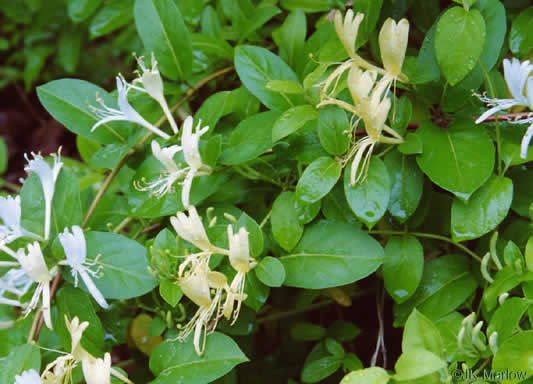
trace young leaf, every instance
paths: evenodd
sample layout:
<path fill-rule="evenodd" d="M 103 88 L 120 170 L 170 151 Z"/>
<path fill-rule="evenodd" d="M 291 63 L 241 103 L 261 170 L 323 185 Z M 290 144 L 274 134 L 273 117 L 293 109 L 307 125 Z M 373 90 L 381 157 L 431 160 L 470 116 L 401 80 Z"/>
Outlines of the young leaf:
<path fill-rule="evenodd" d="M 301 105 L 289 109 L 282 114 L 276 121 L 272 129 L 272 141 L 275 142 L 280 140 L 296 131 L 305 125 L 308 121 L 317 119 L 319 115 L 315 108 L 310 105 Z"/>
<path fill-rule="evenodd" d="M 256 266 L 254 270 L 259 280 L 266 285 L 272 287 L 279 287 L 283 284 L 286 275 L 285 270 L 282 263 L 276 258 L 269 256 L 264 257 L 260 263 Z"/>

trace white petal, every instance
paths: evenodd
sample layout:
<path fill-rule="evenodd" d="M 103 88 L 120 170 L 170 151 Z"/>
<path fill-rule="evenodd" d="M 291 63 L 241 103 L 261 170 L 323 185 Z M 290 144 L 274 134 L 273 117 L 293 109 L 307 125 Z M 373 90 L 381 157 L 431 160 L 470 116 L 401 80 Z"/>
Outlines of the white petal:
<path fill-rule="evenodd" d="M 89 292 L 101 307 L 106 309 L 110 307 L 109 306 L 105 299 L 94 283 L 93 281 L 85 269 L 82 269 L 78 271 L 82 279 L 87 287 L 89 291 Z"/>
<path fill-rule="evenodd" d="M 521 143 L 521 155 L 520 155 L 522 159 L 526 159 L 527 157 L 528 150 L 529 144 L 533 136 L 533 124 L 528 127 L 528 128 L 525 135 L 524 136 Z"/>

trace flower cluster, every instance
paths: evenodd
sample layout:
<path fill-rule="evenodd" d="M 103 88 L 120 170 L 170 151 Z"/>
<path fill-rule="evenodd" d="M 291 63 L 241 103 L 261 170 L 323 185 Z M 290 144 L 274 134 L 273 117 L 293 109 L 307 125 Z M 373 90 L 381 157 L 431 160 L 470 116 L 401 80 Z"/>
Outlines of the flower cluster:
<path fill-rule="evenodd" d="M 406 75 L 401 72 L 408 41 L 409 25 L 408 20 L 404 19 L 397 23 L 390 18 L 385 21 L 379 34 L 379 44 L 384 68 L 377 67 L 365 60 L 355 52 L 355 46 L 359 28 L 364 17 L 362 13 L 354 14 L 352 10 L 347 10 L 344 20 L 338 10 L 334 20 L 336 32 L 345 49 L 349 56 L 348 60 L 343 63 L 330 74 L 321 86 L 321 100 L 317 107 L 329 105 L 336 105 L 352 113 L 357 119 L 357 123 L 352 125 L 349 133 L 353 134 L 353 130 L 359 121 L 363 120 L 367 136 L 355 143 L 342 163 L 346 164 L 353 156 L 350 181 L 352 186 L 365 180 L 371 155 L 374 147 L 377 143 L 398 144 L 403 142 L 403 137 L 385 124 L 391 107 L 391 102 L 387 95 L 391 87 L 398 81 L 406 83 L 408 80 Z M 341 77 L 348 70 L 347 84 L 354 104 L 335 98 Z"/>
<path fill-rule="evenodd" d="M 533 79 L 528 78 L 533 70 L 533 65 L 527 60 L 521 63 L 518 59 L 514 58 L 512 60 L 506 59 L 503 60 L 504 76 L 509 92 L 513 98 L 503 99 L 494 99 L 483 96 L 480 96 L 481 101 L 492 107 L 481 115 L 475 122 L 479 124 L 495 113 L 517 106 L 527 107 L 533 111 Z M 520 154 L 521 158 L 526 159 L 530 141 L 533 136 L 533 117 L 528 117 L 510 122 L 516 124 L 531 124 L 528 128 L 521 142 L 521 150 Z"/>
<path fill-rule="evenodd" d="M 195 314 L 180 332 L 178 339 L 183 342 L 194 330 L 194 345 L 198 355 L 202 355 L 205 347 L 206 337 L 209 332 L 213 332 L 219 319 L 223 316 L 229 319 L 233 317 L 232 325 L 236 320 L 242 303 L 246 298 L 244 291 L 246 274 L 257 264 L 250 255 L 248 233 L 243 226 L 234 235 L 232 224 L 228 225 L 228 237 L 229 249 L 220 248 L 212 244 L 207 235 L 201 219 L 193 205 L 188 208 L 188 216 L 183 212 L 178 212 L 176 217 L 171 217 L 171 222 L 179 237 L 187 241 L 202 251 L 185 256 L 185 260 L 179 266 L 177 280 L 184 294 L 199 307 Z M 209 269 L 209 259 L 212 254 L 219 254 L 228 256 L 231 265 L 237 273 L 229 285 L 225 274 Z"/>
<path fill-rule="evenodd" d="M 111 381 L 111 375 L 126 383 L 133 383 L 119 372 L 111 367 L 111 355 L 106 352 L 103 358 L 96 358 L 84 349 L 81 343 L 83 333 L 89 325 L 88 321 L 80 322 L 79 317 L 74 317 L 70 322 L 65 314 L 64 322 L 71 338 L 71 352 L 63 354 L 47 365 L 41 376 L 35 369 L 28 370 L 15 377 L 15 384 L 47 384 L 68 383 L 72 383 L 72 370 L 81 362 L 83 374 L 87 384 L 109 384 Z"/>
<path fill-rule="evenodd" d="M 49 268 L 46 262 L 42 251 L 40 242 L 49 240 L 53 198 L 55 189 L 55 185 L 63 164 L 59 153 L 52 155 L 54 162 L 52 167 L 38 154 L 32 153 L 33 159 L 26 158 L 28 162 L 26 169 L 27 173 L 34 172 L 39 176 L 43 191 L 45 208 L 44 229 L 43 236 L 35 234 L 23 228 L 21 224 L 21 201 L 20 196 L 12 197 L 0 197 L 0 218 L 3 222 L 0 226 L 0 250 L 14 259 L 14 261 L 0 261 L 0 267 L 11 267 L 0 279 L 0 303 L 24 308 L 24 312 L 27 316 L 37 306 L 40 298 L 42 299 L 42 308 L 44 320 L 48 328 L 52 329 L 52 323 L 50 309 L 50 283 L 57 272 L 57 266 Z M 92 271 L 88 268 L 89 264 L 85 261 L 86 255 L 86 247 L 84 235 L 80 227 L 74 226 L 71 235 L 66 228 L 64 233 L 59 235 L 59 239 L 65 251 L 66 260 L 59 263 L 70 267 L 77 283 L 77 275 L 79 274 L 94 298 L 102 307 L 107 308 L 107 303 L 89 275 L 96 277 L 97 271 Z M 24 247 L 14 250 L 7 245 L 20 238 L 34 240 Z M 29 303 L 21 303 L 20 298 L 27 293 L 34 282 L 38 284 Z"/>

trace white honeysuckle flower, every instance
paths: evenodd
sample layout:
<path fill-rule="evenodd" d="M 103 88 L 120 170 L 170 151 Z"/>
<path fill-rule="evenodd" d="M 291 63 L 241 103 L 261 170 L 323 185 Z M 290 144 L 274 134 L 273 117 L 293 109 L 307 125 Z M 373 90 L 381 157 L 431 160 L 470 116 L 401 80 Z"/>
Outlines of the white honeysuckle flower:
<path fill-rule="evenodd" d="M 24 306 L 17 300 L 6 298 L 3 296 L 7 293 L 17 296 L 19 298 L 26 294 L 33 283 L 33 281 L 28 275 L 22 268 L 11 268 L 4 276 L 0 277 L 0 304 L 3 304 L 20 307 Z"/>
<path fill-rule="evenodd" d="M 204 352 L 207 334 L 214 332 L 219 318 L 218 313 L 219 313 L 223 291 L 228 289 L 227 284 L 227 280 L 224 274 L 209 269 L 208 263 L 208 259 L 204 259 L 194 264 L 191 269 L 187 271 L 186 275 L 178 280 L 183 293 L 194 303 L 199 307 L 196 313 L 182 329 L 177 339 L 183 343 L 194 329 L 194 338 L 193 343 L 197 354 L 201 356 Z M 215 289 L 215 297 L 211 296 L 211 289 Z M 209 324 L 214 314 L 213 324 Z"/>
<path fill-rule="evenodd" d="M 338 36 L 346 51 L 352 59 L 357 57 L 355 50 L 355 45 L 357 37 L 359 27 L 364 18 L 364 14 L 359 12 L 354 16 L 354 13 L 352 9 L 348 9 L 343 19 L 341 11 L 337 11 L 334 16 L 334 23 L 336 32 Z"/>
<path fill-rule="evenodd" d="M 25 371 L 20 374 L 22 375 L 16 375 L 15 378 L 15 384 L 41 384 L 43 383 L 40 377 L 38 372 L 34 369 L 30 369 Z"/>
<path fill-rule="evenodd" d="M 43 190 L 45 202 L 45 210 L 44 239 L 48 240 L 50 229 L 50 225 L 52 204 L 57 178 L 63 165 L 60 157 L 61 147 L 56 154 L 51 155 L 54 159 L 53 167 L 50 167 L 40 154 L 36 154 L 32 152 L 33 159 L 30 160 L 25 153 L 25 157 L 29 164 L 25 167 L 25 171 L 29 174 L 34 171 L 39 177 Z"/>
<path fill-rule="evenodd" d="M 139 182 L 135 182 L 135 187 L 141 191 L 151 191 L 155 196 L 160 197 L 172 191 L 173 191 L 173 186 L 177 181 L 186 177 L 188 170 L 187 168 L 180 168 L 173 159 L 174 155 L 182 149 L 179 145 L 173 145 L 162 149 L 158 142 L 154 140 L 151 144 L 153 155 L 162 163 L 165 168 L 160 178 L 143 186 Z"/>
<path fill-rule="evenodd" d="M 242 303 L 248 296 L 244 293 L 245 283 L 245 278 L 247 273 L 256 266 L 256 262 L 250 255 L 248 232 L 244 227 L 241 227 L 238 232 L 234 234 L 232 225 L 228 225 L 229 259 L 231 265 L 237 272 L 231 283 L 223 308 L 223 313 L 225 317 L 229 319 L 233 312 L 233 319 L 232 324 L 237 320 Z M 236 309 L 234 303 L 237 302 Z"/>
<path fill-rule="evenodd" d="M 97 278 L 99 270 L 94 271 L 88 268 L 96 263 L 88 263 L 86 260 L 86 256 L 87 252 L 86 243 L 83 231 L 79 226 L 73 226 L 71 234 L 66 227 L 64 232 L 58 235 L 60 242 L 63 247 L 65 252 L 66 260 L 59 262 L 63 265 L 67 265 L 71 268 L 71 272 L 75 279 L 75 284 L 76 288 L 78 284 L 78 274 L 80 275 L 90 293 L 100 306 L 107 309 L 109 306 L 105 299 L 92 280 L 91 276 Z"/>
<path fill-rule="evenodd" d="M 201 128 L 201 120 L 196 127 L 195 132 L 193 132 L 193 119 L 190 115 L 185 121 L 183 126 L 181 140 L 182 146 L 174 145 L 163 149 L 156 141 L 152 141 L 152 151 L 155 157 L 162 163 L 165 168 L 161 178 L 141 187 L 140 183 L 136 183 L 136 189 L 143 191 L 153 191 L 153 194 L 159 197 L 173 190 L 173 184 L 178 181 L 182 188 L 181 196 L 183 205 L 187 210 L 190 205 L 190 193 L 194 177 L 208 175 L 212 172 L 210 167 L 202 163 L 201 157 L 199 151 L 199 143 L 200 137 L 208 131 L 208 126 Z M 173 158 L 178 151 L 183 151 L 183 155 L 187 166 L 183 167 L 177 164 Z"/>
<path fill-rule="evenodd" d="M 514 57 L 511 62 L 508 58 L 503 60 L 504 72 L 504 77 L 508 88 L 513 98 L 511 99 L 494 99 L 482 96 L 479 97 L 481 101 L 492 107 L 480 116 L 476 121 L 476 123 L 481 123 L 489 117 L 497 112 L 511 108 L 515 106 L 528 106 L 532 109 L 532 101 L 533 94 L 529 97 L 524 96 L 524 89 L 530 75 L 533 70 L 533 65 L 527 60 L 522 63 Z"/>
<path fill-rule="evenodd" d="M 17 258 L 21 266 L 25 272 L 34 282 L 39 283 L 29 304 L 25 311 L 27 314 L 36 307 L 40 296 L 42 295 L 42 305 L 43 315 L 45 323 L 49 329 L 52 329 L 51 315 L 50 310 L 50 282 L 52 279 L 54 273 L 49 271 L 44 259 L 40 246 L 38 242 L 28 244 L 28 250 L 27 254 L 24 248 L 19 249 L 17 252 Z"/>
<path fill-rule="evenodd" d="M 82 359 L 82 368 L 86 384 L 109 384 L 111 380 L 111 356 L 109 353 L 105 353 L 104 358 L 95 358 L 91 356 L 87 356 L 86 358 Z"/>
<path fill-rule="evenodd" d="M 409 32 L 409 23 L 405 18 L 396 23 L 393 19 L 388 18 L 384 23 L 379 33 L 379 45 L 384 68 L 393 79 L 398 79 L 405 82 L 407 80 L 406 76 L 402 73 L 402 67 L 406 52 Z"/>
<path fill-rule="evenodd" d="M 21 237 L 28 237 L 37 240 L 43 240 L 41 237 L 26 230 L 21 225 L 21 203 L 20 196 L 13 197 L 9 196 L 5 197 L 0 195 L 0 218 L 4 224 L 0 224 L 0 241 L 7 244 Z"/>
<path fill-rule="evenodd" d="M 170 136 L 143 118 L 128 102 L 128 93 L 132 86 L 126 82 L 120 74 L 116 79 L 118 93 L 118 97 L 117 101 L 119 109 L 118 110 L 107 106 L 101 98 L 97 98 L 97 100 L 101 106 L 101 108 L 96 108 L 92 107 L 93 111 L 100 119 L 91 129 L 92 132 L 101 125 L 113 121 L 128 121 L 139 124 L 154 133 L 166 140 L 170 138 Z"/>
<path fill-rule="evenodd" d="M 169 122 L 174 133 L 178 133 L 178 128 L 166 101 L 163 90 L 164 88 L 162 79 L 160 73 L 157 68 L 157 62 L 153 53 L 151 54 L 151 69 L 147 69 L 144 63 L 143 57 L 139 57 L 137 61 L 142 70 L 138 73 L 139 77 L 133 81 L 132 88 L 146 93 L 158 102 L 163 110 Z M 135 86 L 136 82 L 142 84 L 142 87 Z"/>

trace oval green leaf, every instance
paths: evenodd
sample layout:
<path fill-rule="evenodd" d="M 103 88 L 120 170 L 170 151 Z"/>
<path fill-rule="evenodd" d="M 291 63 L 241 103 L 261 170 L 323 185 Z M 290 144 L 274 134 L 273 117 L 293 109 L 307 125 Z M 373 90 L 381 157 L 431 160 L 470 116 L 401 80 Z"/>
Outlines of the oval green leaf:
<path fill-rule="evenodd" d="M 261 262 L 254 268 L 257 278 L 263 283 L 268 286 L 273 287 L 280 287 L 283 283 L 285 279 L 286 275 L 285 270 L 282 263 L 276 258 L 269 256 L 267 256 L 261 260 Z"/>
<path fill-rule="evenodd" d="M 442 129 L 430 122 L 423 122 L 416 132 L 423 144 L 423 154 L 417 157 L 418 164 L 424 173 L 437 185 L 453 193 L 463 200 L 468 200 L 471 194 L 487 181 L 491 174 L 494 166 L 495 149 L 492 140 L 481 127 L 475 125 L 473 121 L 464 120 L 451 123 L 447 129 Z"/>
<path fill-rule="evenodd" d="M 385 260 L 383 266 L 383 274 L 386 290 L 397 303 L 402 303 L 411 297 L 415 292 L 421 280 L 424 266 L 424 255 L 422 246 L 416 238 L 407 236 L 399 237 L 390 237 L 385 248 Z"/>
<path fill-rule="evenodd" d="M 485 41 L 486 28 L 484 19 L 480 12 L 476 9 L 468 11 L 460 7 L 454 7 L 447 10 L 439 20 L 437 24 L 435 43 L 435 48 L 438 62 L 443 74 L 452 87 L 466 77 L 472 70 L 478 61 L 482 53 Z"/>
<path fill-rule="evenodd" d="M 383 216 L 388 206 L 391 193 L 391 186 L 388 172 L 382 160 L 374 156 L 370 161 L 366 179 L 362 184 L 350 185 L 350 167 L 346 167 L 344 173 L 344 189 L 347 201 L 350 207 L 358 219 L 364 222 L 368 228 L 372 228 Z"/>
<path fill-rule="evenodd" d="M 293 191 L 288 191 L 280 194 L 274 202 L 272 209 L 272 215 L 270 220 L 271 224 L 273 237 L 280 246 L 287 251 L 292 250 L 296 245 L 302 236 L 304 228 L 303 224 L 298 220 L 299 211 L 296 206 L 296 200 L 295 200 Z"/>
<path fill-rule="evenodd" d="M 161 73 L 173 80 L 185 79 L 192 71 L 192 45 L 189 32 L 185 24 L 181 13 L 174 0 L 136 0 L 134 10 L 135 22 L 139 35 L 148 51 L 154 53 L 157 60 Z"/>
<path fill-rule="evenodd" d="M 520 57 L 526 56 L 533 47 L 533 7 L 529 7 L 520 13 L 513 21 L 509 35 L 509 46 L 513 54 L 517 55 Z"/>
<path fill-rule="evenodd" d="M 272 129 L 272 140 L 275 142 L 291 134 L 304 126 L 307 121 L 318 119 L 318 113 L 314 107 L 310 105 L 301 105 L 289 109 L 282 114 L 276 121 Z"/>
<path fill-rule="evenodd" d="M 493 371 L 506 372 L 511 372 L 516 374 L 503 379 L 501 383 L 506 384 L 523 382 L 525 379 L 533 374 L 533 350 L 531 347 L 533 344 L 533 330 L 527 330 L 519 333 L 510 338 L 503 343 L 494 356 L 492 364 Z"/>
<path fill-rule="evenodd" d="M 332 155 L 342 155 L 348 150 L 350 143 L 350 136 L 345 132 L 349 131 L 349 123 L 345 112 L 343 109 L 332 106 L 328 106 L 320 111 L 320 115 L 318 123 L 318 131 L 320 142 L 321 144 L 328 153 Z"/>
<path fill-rule="evenodd" d="M 324 197 L 334 186 L 339 178 L 341 173 L 341 168 L 340 164 L 330 157 L 325 156 L 317 159 L 310 164 L 305 170 L 297 184 L 296 189 L 296 199 L 301 202 L 310 204 L 318 201 Z"/>
<path fill-rule="evenodd" d="M 377 269 L 383 261 L 383 250 L 379 243 L 357 226 L 344 223 L 322 221 L 307 228 L 301 241 L 290 255 L 282 256 L 279 260 L 283 263 L 287 275 L 284 285 L 311 289 L 320 289 L 348 284 L 366 277 Z"/>
<path fill-rule="evenodd" d="M 478 238 L 496 228 L 503 220 L 507 215 L 513 199 L 513 184 L 510 179 L 502 176 L 492 175 L 490 179 L 478 190 L 473 194 L 469 201 L 465 203 L 456 198 L 453 200 L 451 215 L 451 228 L 452 236 L 455 241 L 461 241 Z"/>

